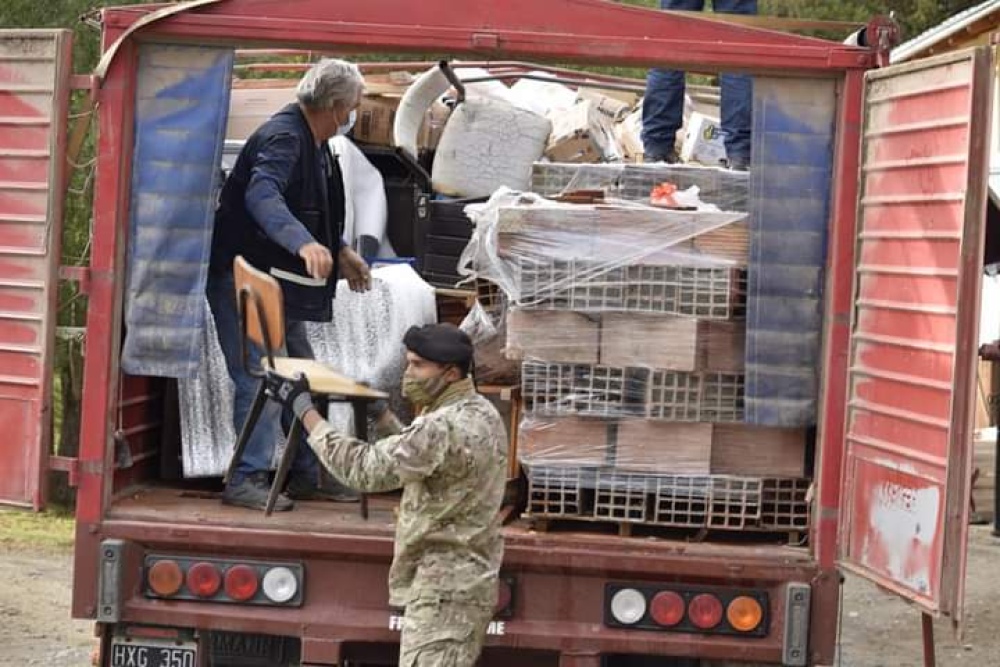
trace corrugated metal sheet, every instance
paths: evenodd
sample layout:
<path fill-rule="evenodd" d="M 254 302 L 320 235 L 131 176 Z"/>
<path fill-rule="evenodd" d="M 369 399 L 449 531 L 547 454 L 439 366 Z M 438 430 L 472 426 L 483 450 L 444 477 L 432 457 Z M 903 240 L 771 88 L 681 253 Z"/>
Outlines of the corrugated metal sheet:
<path fill-rule="evenodd" d="M 0 31 L 0 422 L 5 430 L 0 442 L 0 502 L 40 507 L 50 439 L 49 416 L 54 311 L 65 179 L 64 148 L 71 36 L 67 31 Z"/>
<path fill-rule="evenodd" d="M 755 78 L 753 135 L 754 167 L 751 173 L 750 199 L 751 217 L 750 264 L 747 301 L 746 422 L 772 426 L 803 426 L 815 424 L 822 323 L 822 300 L 832 173 L 833 130 L 836 102 L 833 80 L 769 79 Z"/>
<path fill-rule="evenodd" d="M 136 140 L 133 170 L 125 321 L 126 331 L 121 368 L 129 374 L 182 378 L 194 375 L 199 357 L 200 332 L 204 324 L 204 295 L 223 140 L 228 109 L 233 50 L 207 47 L 147 44 L 140 48 L 136 113 Z"/>
<path fill-rule="evenodd" d="M 994 14 L 1000 12 L 1000 0 L 988 0 L 960 12 L 893 49 L 890 57 L 893 64 L 902 63 L 922 53 L 927 49 L 937 45 L 960 33 L 977 22 L 989 18 Z"/>
<path fill-rule="evenodd" d="M 976 349 L 988 148 L 989 54 L 981 50 L 978 63 L 969 52 L 869 73 L 867 82 L 854 321 L 852 327 L 841 540 L 842 558 L 847 566 L 935 612 L 958 615 L 963 584 L 974 357 Z"/>

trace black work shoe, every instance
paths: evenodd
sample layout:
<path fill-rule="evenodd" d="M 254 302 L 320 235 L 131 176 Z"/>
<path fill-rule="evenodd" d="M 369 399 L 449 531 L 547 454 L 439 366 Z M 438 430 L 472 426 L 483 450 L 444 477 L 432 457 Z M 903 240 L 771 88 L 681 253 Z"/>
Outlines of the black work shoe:
<path fill-rule="evenodd" d="M 257 472 L 246 476 L 238 483 L 230 482 L 223 491 L 222 500 L 223 504 L 262 510 L 266 509 L 266 504 L 270 489 L 268 474 L 264 472 Z M 288 511 L 294 509 L 294 503 L 284 494 L 279 494 L 274 505 L 273 511 Z"/>
<path fill-rule="evenodd" d="M 296 474 L 292 473 L 285 491 L 286 495 L 295 500 L 321 500 L 345 503 L 359 502 L 361 494 L 332 479 L 326 479 L 325 474 L 322 483 L 318 483 L 305 474 Z"/>
<path fill-rule="evenodd" d="M 680 162 L 680 159 L 676 151 L 672 150 L 665 153 L 654 151 L 645 153 L 643 157 L 643 162 L 648 164 L 660 162 L 670 164 L 675 164 Z"/>

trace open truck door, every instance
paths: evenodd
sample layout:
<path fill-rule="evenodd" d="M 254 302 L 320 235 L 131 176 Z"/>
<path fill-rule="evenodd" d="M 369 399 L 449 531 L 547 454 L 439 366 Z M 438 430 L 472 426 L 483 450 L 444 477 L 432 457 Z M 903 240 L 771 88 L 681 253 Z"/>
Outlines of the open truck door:
<path fill-rule="evenodd" d="M 845 454 L 839 534 L 840 565 L 913 603 L 927 613 L 961 622 L 966 564 L 974 405 L 993 76 L 991 48 L 982 47 L 869 72 L 866 79 L 853 321 L 851 335 Z"/>
<path fill-rule="evenodd" d="M 40 508 L 44 503 L 45 478 L 49 463 L 52 371 L 63 209 L 67 170 L 65 154 L 71 68 L 72 33 L 67 30 L 0 30 L 0 423 L 5 431 L 0 443 L 0 503 Z"/>

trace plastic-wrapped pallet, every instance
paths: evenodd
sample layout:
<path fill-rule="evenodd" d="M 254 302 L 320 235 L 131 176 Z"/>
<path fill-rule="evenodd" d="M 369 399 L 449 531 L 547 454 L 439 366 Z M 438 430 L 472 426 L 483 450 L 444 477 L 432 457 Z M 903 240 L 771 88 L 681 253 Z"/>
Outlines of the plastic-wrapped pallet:
<path fill-rule="evenodd" d="M 691 211 L 664 210 L 634 201 L 587 205 L 547 201 L 533 194 L 499 192 L 485 205 L 468 207 L 477 228 L 464 258 L 469 272 L 499 284 L 510 297 L 505 355 L 521 362 L 521 393 L 524 414 L 519 431 L 519 459 L 529 481 L 528 516 L 734 530 L 799 530 L 808 513 L 804 478 L 808 435 L 804 429 L 763 429 L 745 424 L 744 385 L 746 238 L 731 228 L 744 223 L 745 213 L 721 211 L 713 206 Z"/>

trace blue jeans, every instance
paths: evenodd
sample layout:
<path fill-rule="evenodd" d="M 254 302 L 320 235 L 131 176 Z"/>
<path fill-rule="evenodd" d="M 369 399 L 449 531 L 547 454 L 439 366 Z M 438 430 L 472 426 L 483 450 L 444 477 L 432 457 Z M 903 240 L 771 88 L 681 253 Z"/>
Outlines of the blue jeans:
<path fill-rule="evenodd" d="M 234 403 L 233 422 L 237 435 L 241 432 L 252 405 L 258 386 L 258 380 L 249 375 L 243 367 L 240 346 L 241 333 L 232 271 L 221 273 L 210 272 L 206 289 L 207 296 L 214 316 L 219 342 L 223 352 L 227 368 L 234 385 Z M 269 470 L 275 447 L 282 435 L 282 409 L 274 401 L 266 401 L 258 421 L 248 441 L 231 483 L 239 484 L 246 475 Z M 307 339 L 304 322 L 287 321 L 285 348 L 274 352 L 298 358 L 314 358 L 314 353 Z M 293 472 L 318 481 L 318 460 L 304 437 L 299 444 L 292 467 Z M 249 365 L 259 369 L 263 350 L 249 341 Z"/>
<path fill-rule="evenodd" d="M 651 69 L 648 73 L 646 94 L 643 104 L 643 121 L 642 140 L 646 155 L 666 156 L 674 150 L 676 135 L 683 125 L 683 112 L 685 92 L 685 73 L 680 71 L 659 69 Z M 739 74 L 721 74 L 721 124 L 727 156 L 730 161 L 741 161 L 749 163 L 751 151 L 752 91 L 752 76 Z M 757 14 L 757 0 L 714 0 L 714 11 L 721 13 L 742 14 Z M 704 9 L 704 0 L 660 0 L 661 9 L 700 11 Z"/>

